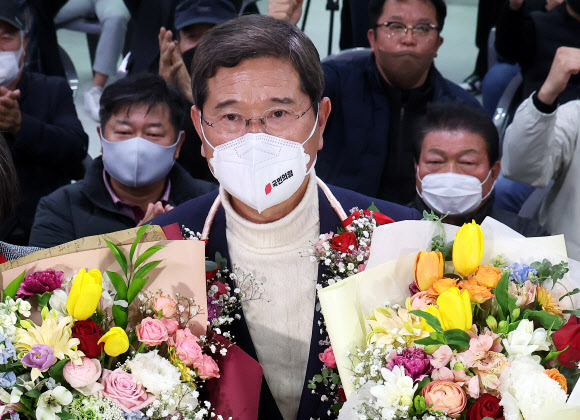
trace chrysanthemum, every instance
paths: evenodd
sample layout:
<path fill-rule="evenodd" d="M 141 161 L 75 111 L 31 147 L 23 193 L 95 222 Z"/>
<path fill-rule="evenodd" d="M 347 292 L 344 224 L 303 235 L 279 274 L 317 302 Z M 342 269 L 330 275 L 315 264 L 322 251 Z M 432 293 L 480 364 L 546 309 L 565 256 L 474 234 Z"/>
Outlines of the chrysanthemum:
<path fill-rule="evenodd" d="M 139 353 L 126 363 L 131 371 L 131 375 L 140 383 L 145 387 L 147 391 L 155 395 L 159 395 L 164 392 L 171 392 L 175 387 L 181 383 L 179 370 L 166 359 L 158 355 L 157 349 L 147 353 Z"/>
<path fill-rule="evenodd" d="M 553 298 L 550 292 L 543 286 L 538 286 L 537 291 L 537 299 L 540 304 L 544 310 L 552 314 L 562 317 L 563 315 L 562 309 L 560 308 L 558 304 Z"/>
<path fill-rule="evenodd" d="M 428 336 L 428 332 L 423 330 L 420 318 L 411 314 L 405 309 L 401 307 L 397 308 L 386 307 L 373 310 L 373 316 L 366 320 L 371 330 L 367 335 L 367 343 L 374 344 L 379 346 L 390 345 L 397 347 L 407 347 L 412 345 L 414 341 Z"/>

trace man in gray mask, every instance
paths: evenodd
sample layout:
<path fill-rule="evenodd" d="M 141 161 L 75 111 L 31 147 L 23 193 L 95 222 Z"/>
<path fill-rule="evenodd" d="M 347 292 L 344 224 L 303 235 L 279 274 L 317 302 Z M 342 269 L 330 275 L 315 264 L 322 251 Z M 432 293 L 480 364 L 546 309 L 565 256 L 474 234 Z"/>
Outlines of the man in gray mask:
<path fill-rule="evenodd" d="M 474 220 L 480 224 L 488 215 L 526 236 L 539 236 L 545 233 L 538 223 L 494 206 L 494 185 L 500 171 L 498 133 L 492 121 L 482 111 L 450 103 L 433 105 L 429 107 L 425 115 L 418 119 L 413 138 L 415 158 L 416 197 L 411 206 L 421 211 L 432 211 L 438 215 L 447 215 L 444 222 L 459 225 Z"/>
<path fill-rule="evenodd" d="M 83 180 L 74 184 L 61 188 L 40 201 L 32 230 L 30 242 L 40 247 L 50 247 L 83 237 L 126 229 L 143 223 L 183 202 L 213 190 L 215 186 L 208 182 L 194 179 L 174 161 L 179 155 L 184 136 L 180 128 L 183 106 L 178 93 L 170 89 L 159 76 L 145 74 L 119 80 L 105 89 L 101 97 L 100 110 L 101 126 L 97 128 L 101 138 L 102 156 L 95 159 Z"/>

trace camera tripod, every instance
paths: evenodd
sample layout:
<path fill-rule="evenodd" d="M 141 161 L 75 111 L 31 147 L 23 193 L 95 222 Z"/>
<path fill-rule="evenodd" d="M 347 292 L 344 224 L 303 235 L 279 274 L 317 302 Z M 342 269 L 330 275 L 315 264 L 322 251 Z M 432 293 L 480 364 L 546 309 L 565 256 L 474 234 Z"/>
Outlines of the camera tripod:
<path fill-rule="evenodd" d="M 327 0 L 326 10 L 330 11 L 329 37 L 328 46 L 328 55 L 332 54 L 333 35 L 334 21 L 334 13 L 340 9 L 339 0 Z M 306 2 L 302 24 L 301 30 L 304 32 L 306 24 L 310 6 L 311 0 L 306 0 Z"/>

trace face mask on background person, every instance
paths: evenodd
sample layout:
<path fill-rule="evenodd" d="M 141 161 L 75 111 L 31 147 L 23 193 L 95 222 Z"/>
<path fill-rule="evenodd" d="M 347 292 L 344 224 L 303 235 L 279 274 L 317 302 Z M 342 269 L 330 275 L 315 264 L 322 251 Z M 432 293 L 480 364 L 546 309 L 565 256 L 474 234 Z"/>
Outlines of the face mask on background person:
<path fill-rule="evenodd" d="M 493 192 L 494 185 L 484 197 L 482 195 L 482 186 L 489 178 L 491 174 L 491 169 L 483 182 L 474 176 L 455 173 L 450 172 L 446 173 L 433 173 L 425 175 L 422 179 L 419 176 L 419 168 L 417 168 L 417 177 L 421 183 L 421 193 L 417 187 L 418 194 L 428 207 L 440 214 L 460 215 L 469 213 L 477 209 L 486 198 Z"/>
<path fill-rule="evenodd" d="M 169 172 L 174 164 L 174 156 L 179 138 L 172 146 L 163 146 L 152 142 L 140 137 L 136 137 L 126 140 L 114 142 L 109 142 L 101 135 L 101 142 L 103 150 L 103 163 L 106 171 L 115 179 L 125 185 L 132 187 L 139 187 L 149 185 L 164 178 Z"/>
<path fill-rule="evenodd" d="M 212 173 L 226 191 L 250 207 L 261 213 L 265 210 L 285 201 L 297 191 L 314 166 L 315 160 L 307 172 L 306 167 L 310 160 L 310 155 L 306 153 L 303 146 L 314 134 L 318 121 L 318 113 L 316 121 L 308 138 L 302 143 L 288 140 L 262 132 L 258 133 L 248 133 L 236 139 L 215 147 L 211 145 L 207 139 L 203 130 L 203 121 L 201 121 L 203 139 L 214 151 L 213 156 L 209 161 L 213 169 Z"/>
<path fill-rule="evenodd" d="M 0 86 L 7 86 L 11 84 L 17 78 L 20 73 L 22 69 L 22 65 L 20 65 L 20 60 L 24 51 L 23 46 L 23 36 L 21 32 L 21 42 L 20 49 L 16 51 L 4 51 L 0 52 Z"/>

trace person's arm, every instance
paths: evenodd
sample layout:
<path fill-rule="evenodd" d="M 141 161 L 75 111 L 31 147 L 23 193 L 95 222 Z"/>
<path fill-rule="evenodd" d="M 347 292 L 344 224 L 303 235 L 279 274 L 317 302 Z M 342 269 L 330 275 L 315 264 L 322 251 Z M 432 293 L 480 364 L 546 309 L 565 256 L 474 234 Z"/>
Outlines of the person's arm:
<path fill-rule="evenodd" d="M 580 101 L 573 101 L 557 109 L 556 99 L 565 88 L 572 74 L 578 74 L 580 70 L 580 49 L 560 47 L 557 52 L 548 77 L 538 92 L 534 94 L 520 105 L 512 123 L 508 128 L 504 140 L 502 166 L 503 172 L 506 177 L 537 186 L 546 186 L 553 177 L 557 178 L 568 165 L 573 155 L 580 130 L 580 121 L 578 117 L 580 109 Z"/>
<path fill-rule="evenodd" d="M 526 12 L 523 6 L 524 0 L 508 0 L 505 5 L 499 16 L 496 26 L 496 36 L 495 47 L 499 55 L 511 62 L 518 62 L 523 68 L 527 68 L 534 59 L 536 46 L 535 43 L 535 28 L 532 20 Z"/>
<path fill-rule="evenodd" d="M 87 156 L 88 138 L 76 113 L 71 91 L 64 79 L 54 79 L 57 85 L 48 91 L 53 95 L 49 100 L 51 111 L 47 121 L 41 120 L 32 115 L 22 112 L 21 128 L 10 145 L 14 155 L 25 156 L 30 162 L 51 163 L 52 167 L 58 168 L 63 175 L 70 175 L 73 179 L 78 175 L 83 159 Z"/>
<path fill-rule="evenodd" d="M 55 246 L 77 239 L 74 231 L 73 220 L 68 201 L 62 191 L 58 191 L 41 199 L 37 207 L 29 241 L 29 245 L 45 248 L 49 248 Z"/>

